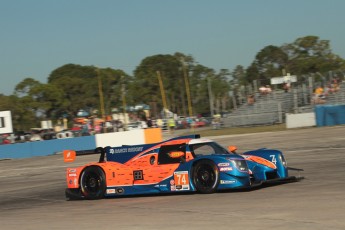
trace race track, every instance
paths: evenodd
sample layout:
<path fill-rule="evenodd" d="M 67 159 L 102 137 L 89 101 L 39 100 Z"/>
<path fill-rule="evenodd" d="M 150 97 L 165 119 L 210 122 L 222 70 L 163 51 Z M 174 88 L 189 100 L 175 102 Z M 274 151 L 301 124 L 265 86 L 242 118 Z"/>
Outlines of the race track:
<path fill-rule="evenodd" d="M 306 179 L 300 182 L 262 188 L 251 191 L 234 191 L 217 193 L 208 195 L 198 194 L 180 194 L 115 198 L 92 201 L 66 201 L 64 196 L 65 182 L 65 168 L 70 165 L 64 163 L 61 155 L 14 160 L 4 160 L 0 162 L 0 229 L 141 229 L 161 229 L 212 229 L 216 230 L 225 229 L 273 229 L 306 230 L 345 229 L 345 126 L 301 129 L 279 132 L 216 137 L 214 139 L 224 146 L 236 144 L 240 152 L 263 147 L 281 149 L 290 167 L 303 168 Z M 97 160 L 97 155 L 79 157 L 73 165 L 81 164 Z"/>

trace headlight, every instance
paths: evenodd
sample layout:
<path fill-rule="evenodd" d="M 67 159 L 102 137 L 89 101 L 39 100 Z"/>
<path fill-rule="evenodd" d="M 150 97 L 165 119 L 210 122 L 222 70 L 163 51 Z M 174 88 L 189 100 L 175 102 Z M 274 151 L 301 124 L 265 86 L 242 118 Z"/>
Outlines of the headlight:
<path fill-rule="evenodd" d="M 280 154 L 279 157 L 284 167 L 287 167 L 287 163 L 283 155 Z"/>
<path fill-rule="evenodd" d="M 246 161 L 244 160 L 231 160 L 237 169 L 241 171 L 248 171 L 248 167 Z"/>

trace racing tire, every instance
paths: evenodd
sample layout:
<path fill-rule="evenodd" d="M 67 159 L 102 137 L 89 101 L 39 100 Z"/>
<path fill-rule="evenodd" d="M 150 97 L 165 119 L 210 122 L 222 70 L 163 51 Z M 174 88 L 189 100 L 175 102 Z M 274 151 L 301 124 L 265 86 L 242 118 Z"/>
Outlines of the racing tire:
<path fill-rule="evenodd" d="M 105 193 L 106 187 L 106 180 L 104 172 L 100 167 L 94 166 L 89 166 L 83 170 L 80 180 L 81 191 L 85 199 L 94 200 L 103 198 Z"/>
<path fill-rule="evenodd" d="M 65 138 L 70 138 L 74 137 L 73 133 L 71 131 L 67 131 L 66 133 L 65 131 Z"/>
<path fill-rule="evenodd" d="M 199 193 L 207 194 L 214 193 L 217 189 L 219 182 L 219 173 L 218 168 L 214 162 L 209 160 L 201 160 L 197 162 L 193 168 L 192 172 L 192 176 L 193 184 L 196 189 Z"/>

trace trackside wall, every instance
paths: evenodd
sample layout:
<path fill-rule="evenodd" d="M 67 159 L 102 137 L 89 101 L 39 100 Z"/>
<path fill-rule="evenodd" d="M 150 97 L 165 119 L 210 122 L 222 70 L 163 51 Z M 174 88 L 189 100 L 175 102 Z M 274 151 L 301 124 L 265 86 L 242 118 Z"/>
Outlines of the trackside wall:
<path fill-rule="evenodd" d="M 340 125 L 345 124 L 345 105 L 317 105 L 319 106 L 315 106 L 316 122 L 316 123 L 318 127 L 327 126 Z"/>
<path fill-rule="evenodd" d="M 130 145 L 143 144 L 156 143 L 162 141 L 162 132 L 160 128 L 155 128 L 153 129 L 145 129 L 103 134 L 97 134 L 93 136 L 87 136 L 70 138 L 49 140 L 32 142 L 21 143 L 2 145 L 0 145 L 0 159 L 25 158 L 52 155 L 67 149 L 76 150 L 86 150 L 98 147 L 113 146 L 112 147 L 124 145 Z"/>

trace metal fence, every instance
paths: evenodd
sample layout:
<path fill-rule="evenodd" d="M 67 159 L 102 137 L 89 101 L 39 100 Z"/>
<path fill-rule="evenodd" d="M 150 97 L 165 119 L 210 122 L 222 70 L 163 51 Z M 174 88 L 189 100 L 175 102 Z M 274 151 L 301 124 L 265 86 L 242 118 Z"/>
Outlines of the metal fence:
<path fill-rule="evenodd" d="M 294 83 L 288 91 L 283 90 L 276 86 L 273 89 L 271 93 L 263 95 L 257 90 L 258 82 L 253 82 L 251 86 L 242 87 L 235 96 L 238 99 L 233 111 L 222 119 L 225 127 L 249 126 L 262 125 L 268 125 L 281 123 L 285 123 L 285 113 L 297 113 L 310 112 L 314 111 L 314 107 L 317 103 L 336 105 L 345 105 L 345 87 L 344 76 L 341 78 L 337 77 L 339 87 L 337 92 L 329 93 L 321 100 L 317 102 L 314 99 L 314 89 L 318 86 L 326 87 L 327 84 L 335 79 L 333 75 L 319 75 L 322 76 L 321 81 L 316 81 L 316 76 L 315 74 L 308 76 L 303 76 L 303 81 Z M 254 103 L 249 103 L 246 99 L 249 94 L 254 95 L 255 101 Z"/>

